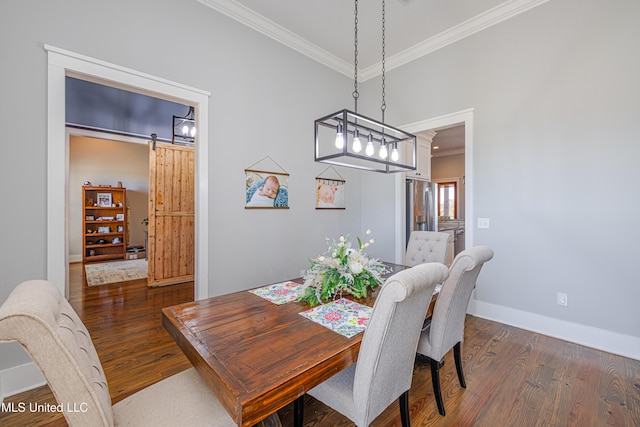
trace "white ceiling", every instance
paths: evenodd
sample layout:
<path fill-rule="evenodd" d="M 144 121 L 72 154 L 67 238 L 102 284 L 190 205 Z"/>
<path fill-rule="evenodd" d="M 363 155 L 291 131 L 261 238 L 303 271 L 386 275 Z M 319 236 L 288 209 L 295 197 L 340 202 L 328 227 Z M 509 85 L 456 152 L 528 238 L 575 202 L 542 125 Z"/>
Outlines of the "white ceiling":
<path fill-rule="evenodd" d="M 431 153 L 433 157 L 437 157 L 463 153 L 465 149 L 465 125 L 459 125 L 453 127 L 437 130 L 436 134 L 433 138 L 431 146 Z M 419 132 L 417 136 L 422 135 Z"/>
<path fill-rule="evenodd" d="M 354 77 L 354 2 L 345 0 L 197 0 L 202 3 L 348 76 Z M 385 39 L 385 70 L 390 70 L 544 3 L 549 0 L 386 0 Z M 382 45 L 382 1 L 363 0 L 358 3 L 358 56 L 359 80 L 365 81 L 381 73 Z"/>

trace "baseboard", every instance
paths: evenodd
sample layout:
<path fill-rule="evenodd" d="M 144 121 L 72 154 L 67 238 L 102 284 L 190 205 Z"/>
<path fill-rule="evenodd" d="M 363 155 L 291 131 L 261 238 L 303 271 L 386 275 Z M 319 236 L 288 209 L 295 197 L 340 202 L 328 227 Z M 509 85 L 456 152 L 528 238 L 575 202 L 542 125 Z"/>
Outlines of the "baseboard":
<path fill-rule="evenodd" d="M 77 254 L 75 255 L 70 255 L 69 258 L 69 262 L 72 263 L 77 263 L 82 262 L 83 259 L 82 254 Z"/>
<path fill-rule="evenodd" d="M 32 362 L 26 364 L 10 368 L 0 371 L 0 401 L 4 401 L 5 397 L 11 396 L 46 384 L 46 382 L 38 367 Z"/>
<path fill-rule="evenodd" d="M 467 312 L 472 315 L 560 339 L 593 348 L 633 359 L 640 360 L 640 338 L 628 335 L 621 334 L 593 327 L 557 319 L 480 301 L 472 298 Z"/>

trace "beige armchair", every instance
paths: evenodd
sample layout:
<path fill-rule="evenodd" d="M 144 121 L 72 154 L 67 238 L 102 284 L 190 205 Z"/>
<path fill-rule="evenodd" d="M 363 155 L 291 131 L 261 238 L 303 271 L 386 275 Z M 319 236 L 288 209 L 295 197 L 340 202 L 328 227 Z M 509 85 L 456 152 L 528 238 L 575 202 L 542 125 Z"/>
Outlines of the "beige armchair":
<path fill-rule="evenodd" d="M 428 262 L 434 262 L 445 263 L 450 236 L 449 233 L 429 231 L 412 231 L 407 246 L 405 261 L 405 265 L 412 266 Z"/>
<path fill-rule="evenodd" d="M 398 272 L 387 280 L 380 290 L 375 302 L 370 320 L 363 336 L 357 362 L 309 391 L 308 394 L 346 416 L 358 426 L 366 427 L 394 401 L 400 398 L 401 419 L 403 427 L 409 427 L 409 413 L 408 392 L 411 386 L 412 376 L 418 338 L 436 284 L 441 283 L 448 275 L 448 269 L 441 263 L 428 263 Z M 299 427 L 303 424 L 303 396 L 296 400 L 294 407 L 294 426 Z"/>
<path fill-rule="evenodd" d="M 462 367 L 461 346 L 464 336 L 464 326 L 467 309 L 471 295 L 482 266 L 493 257 L 493 250 L 485 246 L 477 246 L 458 254 L 451 265 L 449 276 L 442 286 L 434 308 L 432 319 L 422 331 L 418 345 L 417 352 L 430 360 L 433 386 L 439 413 L 444 416 L 445 412 L 440 385 L 439 371 L 444 355 L 453 348 L 455 363 L 459 381 L 462 387 L 466 388 Z"/>
<path fill-rule="evenodd" d="M 18 284 L 0 310 L 0 342 L 18 341 L 40 369 L 57 400 L 62 406 L 67 423 L 72 427 L 101 426 L 230 426 L 236 425 L 196 371 L 192 368 L 154 384 L 128 397 L 112 406 L 109 390 L 104 372 L 88 331 L 74 310 L 53 284 L 39 279 Z M 280 426 L 277 415 L 272 415 L 268 424 Z"/>

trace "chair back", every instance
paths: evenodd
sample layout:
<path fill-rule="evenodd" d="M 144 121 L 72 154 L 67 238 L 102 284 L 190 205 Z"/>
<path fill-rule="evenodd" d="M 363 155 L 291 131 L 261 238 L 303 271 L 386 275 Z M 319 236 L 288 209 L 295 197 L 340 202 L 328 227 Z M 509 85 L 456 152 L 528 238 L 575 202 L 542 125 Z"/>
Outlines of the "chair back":
<path fill-rule="evenodd" d="M 438 263 L 426 263 L 397 273 L 388 279 L 381 288 L 375 302 L 370 320 L 363 337 L 356 367 L 353 388 L 353 395 L 359 420 L 363 421 L 357 425 L 368 425 L 395 400 L 406 391 L 410 389 L 417 345 L 421 329 L 435 286 L 446 278 L 449 272 L 445 265 Z"/>
<path fill-rule="evenodd" d="M 113 414 L 108 386 L 104 372 L 89 333 L 77 314 L 52 283 L 40 279 L 21 283 L 15 288 L 0 309 L 0 342 L 18 341 L 42 372 L 58 403 L 62 405 L 65 418 L 70 426 L 113 426 Z M 72 405 L 81 403 L 87 405 L 79 410 Z"/>
<path fill-rule="evenodd" d="M 450 236 L 448 233 L 431 231 L 412 231 L 407 246 L 405 261 L 405 265 L 412 266 L 428 262 L 434 262 L 445 263 Z"/>
<path fill-rule="evenodd" d="M 485 246 L 478 246 L 460 252 L 451 264 L 449 277 L 443 284 L 434 308 L 430 329 L 431 354 L 427 356 L 438 361 L 454 346 L 459 342 L 463 341 L 464 331 L 464 322 L 471 294 L 476 284 L 477 278 L 484 263 L 493 258 L 493 250 Z"/>

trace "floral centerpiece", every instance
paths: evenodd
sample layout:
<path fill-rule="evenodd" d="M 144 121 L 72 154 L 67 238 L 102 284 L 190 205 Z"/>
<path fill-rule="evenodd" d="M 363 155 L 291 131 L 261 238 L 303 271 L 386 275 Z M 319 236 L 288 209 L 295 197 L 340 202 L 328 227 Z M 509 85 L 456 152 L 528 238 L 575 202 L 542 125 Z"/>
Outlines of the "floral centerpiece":
<path fill-rule="evenodd" d="M 324 254 L 314 259 L 310 259 L 311 266 L 304 276 L 304 285 L 302 289 L 302 294 L 298 297 L 298 301 L 305 301 L 312 307 L 325 302 L 336 297 L 341 297 L 343 293 L 350 294 L 357 298 L 366 297 L 368 288 L 372 289 L 382 284 L 382 276 L 387 268 L 379 261 L 365 255 L 364 250 L 376 241 L 372 238 L 364 244 L 358 236 L 357 241 L 357 248 L 353 248 L 350 239 L 350 235 L 341 235 L 338 242 L 327 239 L 328 251 Z M 366 235 L 371 234 L 371 230 L 367 230 Z"/>

